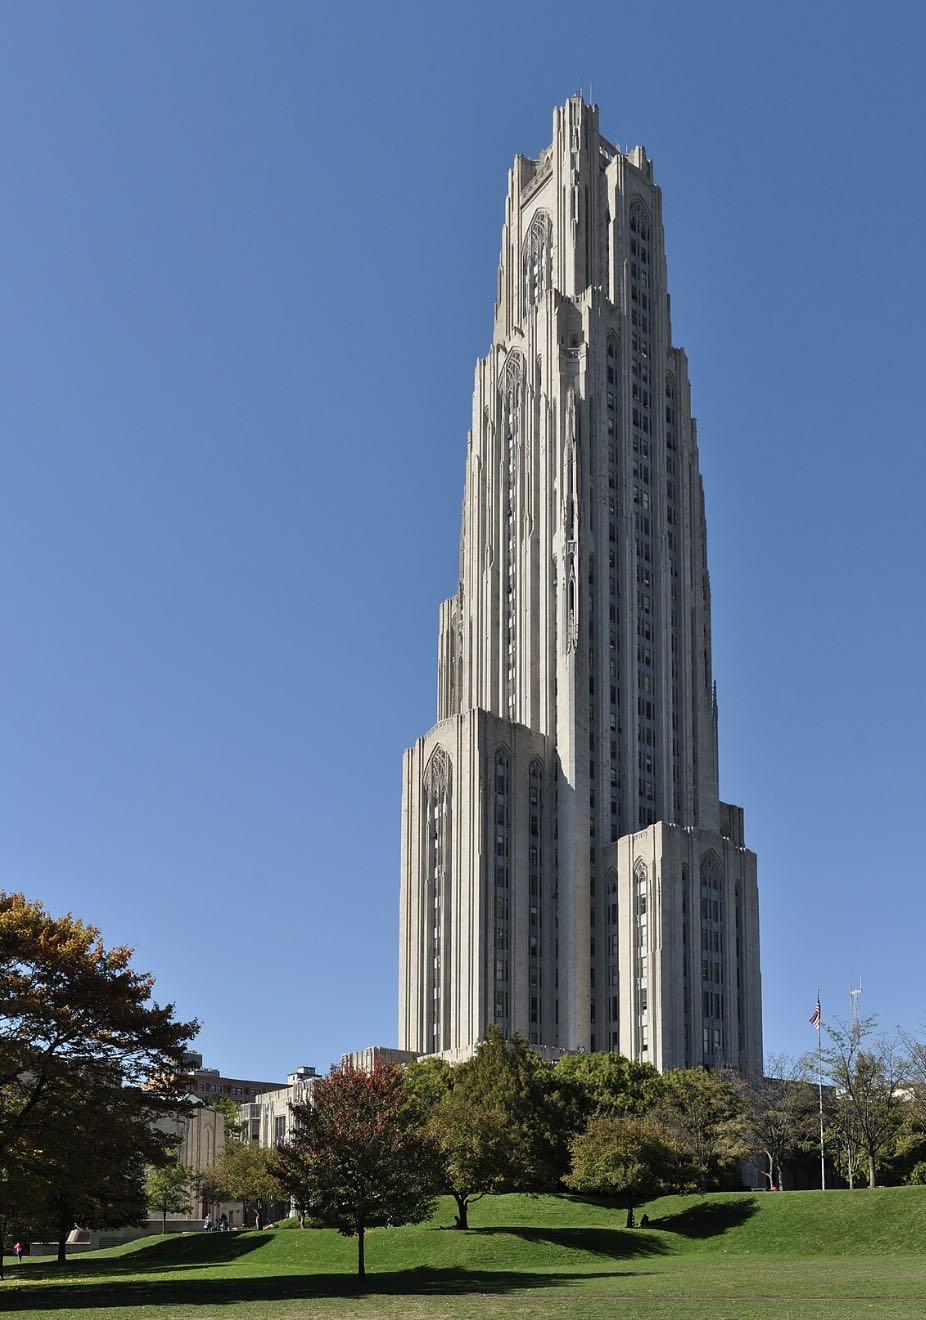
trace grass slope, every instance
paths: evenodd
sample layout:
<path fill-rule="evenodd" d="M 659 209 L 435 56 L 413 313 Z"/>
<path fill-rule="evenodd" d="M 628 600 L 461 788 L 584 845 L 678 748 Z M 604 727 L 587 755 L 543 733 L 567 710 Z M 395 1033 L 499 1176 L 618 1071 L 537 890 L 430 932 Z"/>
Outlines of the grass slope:
<path fill-rule="evenodd" d="M 624 1212 L 575 1197 L 489 1196 L 474 1206 L 469 1233 L 452 1231 L 453 1203 L 443 1201 L 431 1224 L 369 1233 L 366 1287 L 355 1280 L 356 1243 L 326 1230 L 168 1235 L 74 1258 L 65 1268 L 39 1261 L 9 1266 L 1 1300 L 5 1313 L 25 1317 L 106 1316 L 108 1320 L 167 1320 L 168 1312 L 185 1317 L 229 1316 L 237 1320 L 289 1320 L 350 1314 L 358 1320 L 414 1320 L 418 1317 L 530 1317 L 549 1310 L 591 1318 L 613 1316 L 617 1304 L 624 1320 L 748 1320 L 752 1317 L 837 1320 L 858 1309 L 880 1320 L 926 1315 L 926 1187 L 845 1192 L 665 1197 L 650 1203 L 651 1230 L 624 1230 Z"/>

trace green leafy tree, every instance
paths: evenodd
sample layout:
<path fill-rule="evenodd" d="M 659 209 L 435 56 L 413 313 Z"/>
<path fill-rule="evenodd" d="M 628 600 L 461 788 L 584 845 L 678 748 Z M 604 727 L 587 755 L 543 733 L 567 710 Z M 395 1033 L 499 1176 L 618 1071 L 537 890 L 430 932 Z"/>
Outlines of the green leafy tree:
<path fill-rule="evenodd" d="M 629 1059 L 619 1054 L 599 1052 L 564 1055 L 554 1067 L 554 1084 L 562 1099 L 571 1130 L 582 1130 L 593 1117 L 643 1116 L 654 1107 L 662 1093 L 661 1076 L 652 1064 Z"/>
<path fill-rule="evenodd" d="M 851 1098 L 845 1093 L 828 1086 L 824 1102 L 825 1130 L 825 1148 L 836 1170 L 848 1183 L 850 1189 L 854 1189 L 859 1176 L 860 1162 L 862 1158 L 862 1140 L 857 1115 Z"/>
<path fill-rule="evenodd" d="M 372 1227 L 419 1222 L 433 1211 L 440 1159 L 432 1141 L 421 1129 L 419 1105 L 411 1100 L 400 1067 L 378 1063 L 370 1073 L 336 1067 L 314 1087 L 311 1104 L 293 1105 L 294 1133 L 273 1164 L 285 1187 L 311 1206 L 311 1214 L 321 1223 L 358 1240 L 358 1276 L 365 1276 L 365 1232 Z"/>
<path fill-rule="evenodd" d="M 767 1061 L 765 1074 L 732 1074 L 729 1079 L 738 1093 L 739 1105 L 731 1120 L 731 1133 L 740 1139 L 744 1152 L 764 1158 L 766 1166 L 764 1173 L 770 1187 L 781 1187 L 784 1169 L 805 1144 L 813 1140 L 818 1126 L 818 1100 L 816 1090 L 811 1081 L 809 1063 L 806 1058 L 794 1060 L 785 1055 L 776 1055 Z"/>
<path fill-rule="evenodd" d="M 750 1153 L 744 1145 L 738 1126 L 742 1116 L 742 1100 L 730 1075 L 697 1068 L 669 1070 L 662 1075 L 662 1095 L 653 1115 L 665 1128 L 678 1148 L 690 1160 L 699 1192 L 733 1178 L 737 1161 Z"/>
<path fill-rule="evenodd" d="M 301 1155 L 290 1143 L 283 1143 L 273 1152 L 272 1169 L 281 1186 L 291 1199 L 300 1227 L 304 1229 L 307 1221 L 317 1222 L 313 1213 L 313 1188 L 308 1180 L 309 1174 Z"/>
<path fill-rule="evenodd" d="M 229 1096 L 218 1095 L 209 1098 L 207 1106 L 223 1114 L 224 1123 L 224 1133 L 225 1141 L 237 1141 L 241 1139 L 244 1126 L 240 1119 L 238 1106 Z"/>
<path fill-rule="evenodd" d="M 451 1091 L 453 1079 L 453 1071 L 450 1064 L 443 1059 L 435 1056 L 412 1061 L 406 1065 L 404 1072 L 405 1085 L 409 1093 L 420 1106 L 423 1117 Z"/>
<path fill-rule="evenodd" d="M 146 1192 L 148 1207 L 162 1214 L 162 1233 L 167 1233 L 167 1213 L 191 1213 L 192 1206 L 191 1201 L 192 1182 L 191 1171 L 179 1163 L 173 1163 L 159 1167 L 149 1166 L 146 1177 Z"/>
<path fill-rule="evenodd" d="M 838 1098 L 837 1119 L 846 1128 L 851 1127 L 862 1156 L 867 1164 L 869 1188 L 876 1186 L 878 1165 L 893 1152 L 902 1120 L 902 1108 L 907 1096 L 911 1064 L 901 1039 L 885 1035 L 874 1036 L 875 1018 L 865 1018 L 846 1026 L 841 1023 L 826 1027 L 830 1045 L 823 1053 L 824 1066 Z"/>
<path fill-rule="evenodd" d="M 553 1084 L 553 1069 L 535 1053 L 521 1035 L 508 1039 L 492 1025 L 471 1059 L 450 1069 L 420 1069 L 410 1084 L 415 1095 L 426 1094 L 427 1128 L 443 1157 L 444 1182 L 457 1204 L 456 1228 L 468 1229 L 468 1208 L 486 1193 L 509 1190 L 537 1190 L 554 1185 L 565 1166 L 567 1120 L 565 1107 Z"/>
<path fill-rule="evenodd" d="M 134 1214 L 144 1202 L 143 1163 L 169 1160 L 170 1135 L 155 1127 L 156 1121 L 172 1114 L 181 1100 L 185 1048 L 195 1034 L 197 1023 L 175 1021 L 173 1006 L 152 1002 L 153 976 L 132 969 L 130 948 L 107 949 L 97 928 L 72 915 L 56 918 L 22 894 L 0 892 L 0 1146 L 5 1166 L 0 1195 L 13 1194 L 46 1206 L 56 1184 L 62 1224 L 66 1215 L 92 1215 L 99 1221 L 108 1218 L 106 1199 Z M 84 1136 L 100 1148 L 91 1157 L 84 1152 Z M 9 1206 L 0 1206 L 0 1223 L 10 1220 Z M 112 1114 L 112 1140 L 106 1126 Z"/>
<path fill-rule="evenodd" d="M 237 1199 L 231 1196 L 224 1183 L 216 1166 L 212 1166 L 194 1171 L 191 1181 L 191 1189 L 200 1203 L 204 1203 L 206 1209 L 211 1210 L 218 1201 Z"/>
<path fill-rule="evenodd" d="M 286 1192 L 277 1175 L 273 1151 L 254 1142 L 233 1141 L 222 1148 L 211 1173 L 210 1181 L 213 1198 L 241 1201 L 255 1212 L 259 1228 L 266 1222 L 271 1203 L 282 1198 Z"/>
<path fill-rule="evenodd" d="M 461 1091 L 452 1090 L 435 1106 L 428 1120 L 427 1129 L 442 1154 L 445 1182 L 457 1205 L 455 1228 L 468 1229 L 468 1207 L 486 1194 L 517 1185 L 520 1173 L 518 1140 L 512 1140 L 512 1129 L 506 1114 L 498 1105 L 484 1104 Z"/>
<path fill-rule="evenodd" d="M 98 1091 L 90 1092 L 79 1083 L 55 1088 L 53 1108 L 49 1099 L 44 1109 L 49 1120 L 41 1148 L 36 1148 L 19 1191 L 25 1194 L 28 1208 L 46 1224 L 46 1235 L 58 1241 L 58 1263 L 66 1261 L 66 1239 L 73 1227 L 109 1228 L 146 1223 L 145 1160 L 165 1157 L 164 1133 L 141 1120 L 135 1097 L 128 1091 L 114 1089 L 101 1096 Z"/>
<path fill-rule="evenodd" d="M 670 1191 L 681 1190 L 685 1185 L 684 1163 L 685 1155 L 669 1132 L 653 1119 L 635 1117 L 613 1118 L 594 1118 L 584 1131 L 575 1135 L 570 1142 L 571 1168 L 564 1180 L 566 1185 L 581 1193 L 612 1197 L 628 1209 L 628 1226 L 633 1225 L 633 1208 L 641 1202 Z"/>
<path fill-rule="evenodd" d="M 506 1125 L 509 1151 L 503 1184 L 507 1190 L 544 1190 L 555 1185 L 566 1165 L 566 1116 L 560 1099 L 555 1090 L 553 1068 L 539 1057 L 523 1036 L 517 1034 L 507 1039 L 495 1025 L 489 1027 L 472 1058 L 456 1066 L 453 1071 L 453 1094 L 474 1109 L 496 1110 Z"/>

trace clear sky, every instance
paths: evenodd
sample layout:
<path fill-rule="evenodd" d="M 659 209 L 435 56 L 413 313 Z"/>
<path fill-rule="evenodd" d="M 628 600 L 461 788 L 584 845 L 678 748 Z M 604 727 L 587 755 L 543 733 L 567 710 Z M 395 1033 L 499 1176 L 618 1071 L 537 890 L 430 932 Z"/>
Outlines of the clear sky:
<path fill-rule="evenodd" d="M 372 1043 L 395 1043 L 401 752 L 434 721 L 437 604 L 454 590 L 473 362 L 488 346 L 507 167 L 549 142 L 552 107 L 583 86 L 612 142 L 646 144 L 664 192 L 674 336 L 689 353 L 707 496 L 723 796 L 746 806 L 748 843 L 759 853 L 766 1049 L 799 1052 L 815 1043 L 808 1021 L 820 982 L 825 1018 L 847 1014 L 850 976 L 864 978 L 863 1010 L 916 1029 L 924 1023 L 923 407 L 924 185 L 922 62 L 926 10 L 918 3 L 554 3 L 508 4 L 136 3 L 33 4 L 0 8 L 2 561 L 0 883 L 91 919 L 157 974 L 159 995 L 203 1021 L 199 1045 L 213 1067 L 269 1079 Z"/>

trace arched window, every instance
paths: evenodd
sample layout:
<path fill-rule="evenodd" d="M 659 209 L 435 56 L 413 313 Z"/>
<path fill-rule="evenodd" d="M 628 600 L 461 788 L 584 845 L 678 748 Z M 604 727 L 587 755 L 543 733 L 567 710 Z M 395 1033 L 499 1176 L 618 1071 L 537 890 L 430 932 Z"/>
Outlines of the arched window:
<path fill-rule="evenodd" d="M 551 224 L 549 216 L 543 211 L 537 211 L 533 218 L 524 243 L 522 261 L 523 312 L 525 316 L 530 308 L 538 302 L 550 284 L 551 242 Z"/>

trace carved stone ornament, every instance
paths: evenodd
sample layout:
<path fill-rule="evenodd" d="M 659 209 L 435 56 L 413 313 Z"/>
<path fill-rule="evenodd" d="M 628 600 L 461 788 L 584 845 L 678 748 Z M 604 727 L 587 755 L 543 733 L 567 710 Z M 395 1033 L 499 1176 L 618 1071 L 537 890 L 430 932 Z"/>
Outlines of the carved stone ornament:
<path fill-rule="evenodd" d="M 424 778 L 426 787 L 434 796 L 442 796 L 449 788 L 450 783 L 451 765 L 450 758 L 442 747 L 438 745 L 434 749 L 427 766 Z"/>

